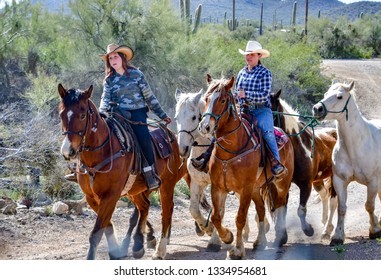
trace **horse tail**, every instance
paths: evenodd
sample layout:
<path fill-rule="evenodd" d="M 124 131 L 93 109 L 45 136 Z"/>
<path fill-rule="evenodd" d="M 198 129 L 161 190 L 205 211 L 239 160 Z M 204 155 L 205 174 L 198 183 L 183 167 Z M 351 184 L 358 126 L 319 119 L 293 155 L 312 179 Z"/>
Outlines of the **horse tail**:
<path fill-rule="evenodd" d="M 271 218 L 274 223 L 276 222 L 275 219 L 275 209 L 276 209 L 275 205 L 275 201 L 277 198 L 278 192 L 277 194 L 277 189 L 274 183 L 271 182 L 267 184 L 265 183 L 262 187 L 262 198 L 265 204 L 265 206 L 268 210 Z"/>

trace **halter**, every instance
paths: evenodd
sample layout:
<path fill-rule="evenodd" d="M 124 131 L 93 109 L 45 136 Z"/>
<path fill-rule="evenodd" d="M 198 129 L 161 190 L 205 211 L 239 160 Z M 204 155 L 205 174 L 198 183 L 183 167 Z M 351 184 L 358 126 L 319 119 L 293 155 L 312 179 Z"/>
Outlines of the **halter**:
<path fill-rule="evenodd" d="M 182 132 L 187 134 L 191 136 L 192 140 L 192 146 L 205 147 L 210 145 L 200 145 L 196 142 L 194 137 L 192 133 L 196 130 L 197 130 L 198 126 L 198 124 L 194 129 L 190 130 L 181 130 L 177 133 L 180 134 Z"/>
<path fill-rule="evenodd" d="M 331 111 L 327 110 L 327 109 L 323 102 L 321 101 L 317 102 L 319 103 L 323 106 L 324 110 L 324 114 L 323 118 L 324 117 L 328 114 L 326 113 L 341 113 L 345 111 L 346 115 L 346 119 L 348 122 L 348 109 L 347 107 L 349 103 L 350 97 L 351 99 L 351 94 L 349 94 L 349 96 L 342 110 L 340 111 Z"/>

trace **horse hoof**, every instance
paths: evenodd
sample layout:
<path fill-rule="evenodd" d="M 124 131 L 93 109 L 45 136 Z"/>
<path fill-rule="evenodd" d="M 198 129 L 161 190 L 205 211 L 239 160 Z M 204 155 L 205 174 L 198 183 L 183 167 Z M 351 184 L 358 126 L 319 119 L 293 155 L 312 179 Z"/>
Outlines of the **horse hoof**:
<path fill-rule="evenodd" d="M 342 244 L 344 243 L 342 239 L 337 238 L 333 238 L 330 243 L 330 246 L 344 245 Z"/>
<path fill-rule="evenodd" d="M 267 241 L 266 243 L 254 243 L 253 246 L 253 251 L 264 251 L 267 245 Z"/>
<path fill-rule="evenodd" d="M 133 258 L 138 259 L 142 258 L 144 256 L 145 252 L 144 248 L 141 249 L 137 251 L 133 251 Z"/>
<path fill-rule="evenodd" d="M 279 248 L 283 246 L 283 245 L 287 243 L 288 239 L 288 235 L 286 231 L 280 238 L 278 237 L 277 236 L 274 242 L 274 245 L 272 245 L 276 248 Z"/>
<path fill-rule="evenodd" d="M 221 245 L 215 244 L 208 244 L 206 250 L 208 252 L 219 252 L 221 249 Z"/>
<path fill-rule="evenodd" d="M 205 234 L 205 231 L 201 230 L 201 229 L 196 221 L 195 222 L 195 230 L 197 235 L 201 237 Z"/>
<path fill-rule="evenodd" d="M 151 249 L 155 249 L 156 247 L 156 238 L 154 238 L 150 240 L 147 240 L 147 248 Z"/>
<path fill-rule="evenodd" d="M 381 231 L 372 233 L 370 231 L 369 235 L 369 238 L 372 239 L 380 238 L 381 236 Z"/>
<path fill-rule="evenodd" d="M 314 230 L 312 226 L 307 227 L 309 228 L 303 229 L 303 231 L 305 235 L 310 237 L 314 235 Z"/>

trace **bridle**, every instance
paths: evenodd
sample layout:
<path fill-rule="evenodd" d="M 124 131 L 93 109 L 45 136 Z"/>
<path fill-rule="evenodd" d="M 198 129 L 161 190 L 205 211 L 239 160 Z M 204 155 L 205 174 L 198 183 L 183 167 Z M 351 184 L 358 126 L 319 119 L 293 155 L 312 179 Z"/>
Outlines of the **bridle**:
<path fill-rule="evenodd" d="M 88 101 L 88 109 L 86 113 L 86 122 L 85 126 L 82 130 L 76 131 L 72 131 L 68 130 L 62 132 L 62 135 L 66 136 L 67 135 L 77 135 L 81 137 L 81 144 L 75 152 L 77 154 L 82 152 L 83 151 L 96 151 L 104 147 L 110 139 L 110 134 L 111 132 L 109 130 L 108 136 L 102 144 L 96 147 L 93 147 L 85 146 L 86 138 L 87 131 L 89 127 L 89 123 L 91 122 L 93 114 L 95 113 L 91 106 L 90 101 Z M 96 118 L 95 122 L 92 124 L 91 131 L 95 133 L 97 131 L 99 118 L 98 114 L 95 114 Z"/>
<path fill-rule="evenodd" d="M 227 92 L 228 96 L 229 94 L 228 103 L 225 108 L 221 114 L 217 115 L 211 112 L 207 112 L 203 114 L 203 118 L 204 117 L 208 115 L 212 116 L 215 120 L 216 122 L 214 132 L 213 131 L 215 140 L 216 139 L 215 143 L 223 150 L 228 153 L 236 155 L 240 155 L 243 151 L 245 151 L 247 147 L 252 140 L 252 135 L 249 135 L 249 137 L 247 141 L 243 147 L 237 151 L 233 151 L 229 150 L 222 146 L 221 141 L 222 140 L 228 136 L 234 133 L 240 129 L 243 124 L 241 120 L 238 126 L 233 130 L 227 134 L 223 136 L 217 138 L 216 135 L 216 131 L 218 128 L 218 123 L 223 116 L 227 113 L 234 112 L 232 113 L 236 112 L 236 108 L 231 100 L 231 98 L 233 98 L 231 91 Z M 236 115 L 233 114 L 233 115 L 236 120 Z"/>

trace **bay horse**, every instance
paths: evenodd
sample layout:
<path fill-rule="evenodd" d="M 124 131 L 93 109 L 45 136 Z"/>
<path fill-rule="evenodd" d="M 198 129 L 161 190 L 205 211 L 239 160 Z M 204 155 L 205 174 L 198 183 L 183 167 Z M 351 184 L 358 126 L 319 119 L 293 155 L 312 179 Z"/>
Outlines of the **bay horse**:
<path fill-rule="evenodd" d="M 337 135 L 336 128 L 326 127 L 315 127 L 314 118 L 310 118 L 308 123 L 300 120 L 300 116 L 284 99 L 280 98 L 281 91 L 270 93 L 275 125 L 280 127 L 289 135 L 294 148 L 294 162 L 295 164 L 293 177 L 293 181 L 298 187 L 300 191 L 299 206 L 297 211 L 301 224 L 303 232 L 308 236 L 312 236 L 314 232 L 312 225 L 306 221 L 307 209 L 307 202 L 311 194 L 312 186 L 317 191 L 321 199 L 322 207 L 322 221 L 324 228 L 321 237 L 329 239 L 334 227 L 332 220 L 337 207 L 337 199 L 336 194 L 332 185 L 332 152 L 337 139 Z"/>
<path fill-rule="evenodd" d="M 365 208 L 369 215 L 370 224 L 369 231 L 369 239 L 381 238 L 381 233 L 380 222 L 374 212 L 375 208 L 375 200 L 377 193 L 381 201 L 381 148 L 381 120 L 368 120 L 361 113 L 356 103 L 355 99 L 354 80 L 348 84 L 342 83 L 336 83 L 332 84 L 321 100 L 313 106 L 312 111 L 315 118 L 320 121 L 327 120 L 335 120 L 338 136 L 338 140 L 335 145 L 332 158 L 333 164 L 333 184 L 337 194 L 338 200 L 338 216 L 336 228 L 330 243 L 331 246 L 340 245 L 344 243 L 345 237 L 344 223 L 347 206 L 347 187 L 351 181 L 355 181 L 367 187 L 367 196 Z"/>
<path fill-rule="evenodd" d="M 209 173 L 197 170 L 191 163 L 191 158 L 196 158 L 207 150 L 211 143 L 210 138 L 204 137 L 200 134 L 197 128 L 201 120 L 205 105 L 205 101 L 202 97 L 204 93 L 202 89 L 198 92 L 183 93 L 177 89 L 175 93 L 176 101 L 176 110 L 175 117 L 178 133 L 177 137 L 179 146 L 180 155 L 186 162 L 190 178 L 190 205 L 189 209 L 191 214 L 195 221 L 197 235 L 202 236 L 206 233 L 211 236 L 207 246 L 207 250 L 212 251 L 218 251 L 221 246 L 221 241 L 213 225 L 201 212 L 200 205 L 205 196 L 206 188 L 211 184 Z M 249 221 L 247 220 L 244 229 L 243 238 L 247 242 L 250 232 Z M 211 207 L 207 201 L 204 209 L 209 212 Z M 269 223 L 265 217 L 266 233 L 269 229 Z"/>
<path fill-rule="evenodd" d="M 291 141 L 287 140 L 280 151 L 281 161 L 288 169 L 288 173 L 279 178 L 273 178 L 272 184 L 268 184 L 268 188 L 260 188 L 266 185 L 267 175 L 271 174 L 269 160 L 265 166 L 261 168 L 262 155 L 260 142 L 255 137 L 250 125 L 246 126 L 245 121 L 238 112 L 233 95 L 231 91 L 234 85 L 234 77 L 227 79 L 213 79 L 208 73 L 207 80 L 209 85 L 204 97 L 206 103 L 203 116 L 199 126 L 200 133 L 205 136 L 212 136 L 216 139 L 209 163 L 209 168 L 211 183 L 211 193 L 213 208 L 211 219 L 219 234 L 222 241 L 227 244 L 231 244 L 235 239 L 230 229 L 222 225 L 226 197 L 229 192 L 236 192 L 239 196 L 239 207 L 236 218 L 236 237 L 235 244 L 228 253 L 228 259 L 241 259 L 246 255 L 242 235 L 242 231 L 245 224 L 249 207 L 254 192 L 268 192 L 270 200 L 266 200 L 267 204 L 276 223 L 275 228 L 276 237 L 274 242 L 274 246 L 281 246 L 287 242 L 286 218 L 288 197 L 289 190 L 293 174 L 294 163 L 293 159 L 294 153 Z"/>
<path fill-rule="evenodd" d="M 134 235 L 133 258 L 141 258 L 144 254 L 144 233 L 148 224 L 147 220 L 150 204 L 149 196 L 152 191 L 148 190 L 143 176 L 137 172 L 133 172 L 134 163 L 138 157 L 137 150 L 131 147 L 135 144 L 130 142 L 128 150 L 123 148 L 120 139 L 120 134 L 114 132 L 107 123 L 107 119 L 102 117 L 91 99 L 93 89 L 92 85 L 87 90 L 73 89 L 66 89 L 59 83 L 58 91 L 61 98 L 59 108 L 64 138 L 60 151 L 66 160 L 75 160 L 77 164 L 77 179 L 89 205 L 97 215 L 94 227 L 90 234 L 89 240 L 90 246 L 88 252 L 87 259 L 95 259 L 97 247 L 104 233 L 108 242 L 110 260 L 123 258 L 127 255 L 131 232 L 137 222 L 137 227 Z M 174 204 L 173 200 L 175 184 L 186 174 L 186 167 L 179 168 L 182 162 L 179 153 L 178 145 L 174 134 L 168 130 L 174 137 L 174 141 L 169 141 L 170 155 L 165 158 L 161 158 L 156 151 L 156 158 L 157 170 L 162 182 L 159 189 L 162 215 L 161 224 L 161 236 L 153 256 L 154 259 L 164 259 L 166 255 L 166 248 L 169 238 Z M 127 196 L 135 206 L 135 211 L 131 218 L 132 223 L 123 242 L 119 247 L 112 220 L 112 216 L 118 201 L 123 196 Z"/>

